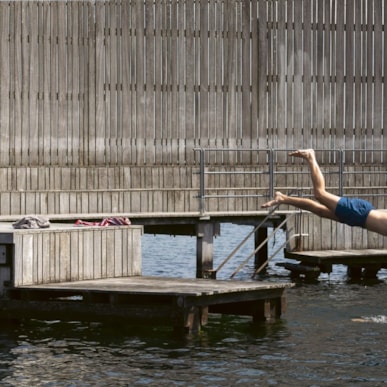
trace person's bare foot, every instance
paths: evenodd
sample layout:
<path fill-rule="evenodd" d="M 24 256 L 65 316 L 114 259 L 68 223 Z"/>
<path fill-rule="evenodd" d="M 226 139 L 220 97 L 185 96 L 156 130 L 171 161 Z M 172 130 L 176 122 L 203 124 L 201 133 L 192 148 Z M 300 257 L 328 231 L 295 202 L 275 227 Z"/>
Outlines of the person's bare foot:
<path fill-rule="evenodd" d="M 260 207 L 265 208 L 266 208 L 281 204 L 284 200 L 285 195 L 278 191 L 275 194 L 274 199 L 271 200 L 265 203 Z"/>
<path fill-rule="evenodd" d="M 313 149 L 301 149 L 289 153 L 289 156 L 298 157 L 308 160 L 315 159 L 315 153 Z"/>

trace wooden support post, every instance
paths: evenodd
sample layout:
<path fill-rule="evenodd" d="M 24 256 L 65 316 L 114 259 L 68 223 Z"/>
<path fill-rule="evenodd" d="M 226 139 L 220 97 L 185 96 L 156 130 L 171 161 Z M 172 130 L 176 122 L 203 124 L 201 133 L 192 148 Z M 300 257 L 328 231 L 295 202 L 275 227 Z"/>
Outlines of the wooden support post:
<path fill-rule="evenodd" d="M 204 278 L 207 271 L 211 271 L 213 268 L 213 241 L 214 235 L 219 235 L 219 224 L 209 223 L 201 223 L 197 225 L 197 261 L 196 278 Z"/>
<path fill-rule="evenodd" d="M 377 277 L 377 275 L 378 271 L 382 268 L 378 265 L 368 265 L 364 267 L 363 272 L 363 278 L 368 279 L 376 279 Z"/>
<path fill-rule="evenodd" d="M 348 266 L 347 269 L 347 274 L 350 279 L 360 279 L 361 277 L 362 272 L 362 268 L 358 266 Z"/>
<path fill-rule="evenodd" d="M 185 297 L 178 297 L 176 300 L 176 305 L 177 307 L 175 316 L 176 316 L 174 324 L 174 332 L 177 334 L 197 334 L 201 331 L 201 327 L 208 323 L 208 314 L 209 310 L 208 306 L 188 305 L 190 304 Z"/>
<path fill-rule="evenodd" d="M 268 246 L 266 242 L 256 254 L 255 257 L 255 269 L 256 269 L 262 266 L 267 261 L 268 257 Z M 260 227 L 255 233 L 255 249 L 263 242 L 266 240 L 267 236 L 267 228 Z M 261 272 L 261 273 L 266 271 L 266 266 Z"/>
<path fill-rule="evenodd" d="M 208 307 L 192 306 L 186 310 L 184 326 L 186 331 L 190 334 L 197 334 L 201 331 L 201 327 L 207 324 L 208 320 Z"/>
<path fill-rule="evenodd" d="M 13 248 L 13 244 L 0 244 L 0 297 L 4 296 L 6 288 L 10 285 L 12 277 L 12 268 Z"/>
<path fill-rule="evenodd" d="M 286 299 L 283 294 L 281 297 L 262 300 L 260 302 L 260 307 L 253 315 L 253 322 L 261 322 L 263 321 L 268 322 L 273 322 L 280 318 L 281 314 L 286 312 Z"/>

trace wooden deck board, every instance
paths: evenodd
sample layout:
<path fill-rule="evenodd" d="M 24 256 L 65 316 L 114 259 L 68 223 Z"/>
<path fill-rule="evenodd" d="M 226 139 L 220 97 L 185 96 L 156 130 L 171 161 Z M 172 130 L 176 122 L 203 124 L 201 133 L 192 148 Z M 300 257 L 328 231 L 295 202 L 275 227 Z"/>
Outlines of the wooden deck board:
<path fill-rule="evenodd" d="M 292 272 L 293 275 L 300 273 L 309 274 L 308 266 L 321 270 L 321 272 L 330 273 L 333 265 L 343 265 L 347 266 L 347 272 L 349 277 L 354 278 L 376 278 L 378 271 L 387 267 L 387 250 L 381 249 L 349 249 L 345 250 L 330 250 L 294 252 L 285 251 L 285 258 L 301 261 L 299 264 L 282 263 L 281 265 Z"/>
<path fill-rule="evenodd" d="M 99 220 L 108 217 L 126 216 L 130 219 L 160 219 L 181 218 L 186 221 L 190 219 L 202 218 L 202 213 L 194 211 L 182 212 L 174 211 L 172 212 L 131 212 L 125 213 L 109 212 L 87 213 L 79 213 L 45 214 L 44 216 L 54 223 L 54 222 L 67 221 L 74 221 L 78 219 L 88 220 Z M 239 217 L 264 217 L 268 215 L 269 211 L 265 210 L 259 210 L 257 211 L 226 211 L 206 212 L 205 214 L 206 218 L 221 218 L 228 217 L 232 218 Z M 18 220 L 24 216 L 18 215 L 0 215 L 0 222 L 12 222 Z M 278 210 L 272 214 L 273 218 L 285 216 L 300 211 L 292 210 Z"/>
<path fill-rule="evenodd" d="M 285 252 L 286 259 L 287 258 L 303 261 L 301 262 L 316 264 L 328 263 L 335 264 L 346 264 L 355 262 L 359 263 L 364 262 L 365 264 L 370 263 L 379 263 L 387 265 L 387 250 L 381 249 L 349 249 L 347 250 L 328 250 L 314 251 L 292 252 Z"/>
<path fill-rule="evenodd" d="M 242 293 L 250 291 L 255 291 L 259 292 L 264 290 L 281 289 L 287 288 L 293 286 L 289 283 L 260 282 L 246 281 L 216 280 L 204 279 L 187 279 L 163 277 L 132 276 L 134 277 L 116 278 L 111 278 L 96 280 L 89 280 L 46 284 L 42 285 L 23 286 L 17 287 L 20 289 L 28 289 L 54 291 L 85 291 L 134 294 L 153 295 L 188 296 L 197 296 L 221 294 L 236 293 Z"/>

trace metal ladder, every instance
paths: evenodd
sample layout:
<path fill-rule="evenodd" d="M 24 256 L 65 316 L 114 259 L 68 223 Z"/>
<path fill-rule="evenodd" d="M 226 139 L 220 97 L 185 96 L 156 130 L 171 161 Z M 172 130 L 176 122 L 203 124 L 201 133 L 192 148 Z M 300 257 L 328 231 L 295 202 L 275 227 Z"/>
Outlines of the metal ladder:
<path fill-rule="evenodd" d="M 256 233 L 259 228 L 262 227 L 277 209 L 279 204 L 271 209 L 263 220 L 248 234 L 216 268 L 208 271 L 209 277 L 216 278 L 216 274 L 223 268 L 248 240 L 252 235 Z M 302 211 L 296 211 L 285 218 L 270 234 L 254 250 L 254 251 L 245 258 L 232 273 L 229 278 L 233 279 L 238 272 L 249 262 L 249 260 L 267 244 L 287 222 L 295 216 L 299 216 L 301 218 Z M 251 276 L 252 279 L 263 270 L 274 257 L 293 239 L 303 235 L 300 231 L 295 233 L 290 235 L 271 255 L 262 265 L 257 268 Z M 297 228 L 300 230 L 300 220 Z"/>

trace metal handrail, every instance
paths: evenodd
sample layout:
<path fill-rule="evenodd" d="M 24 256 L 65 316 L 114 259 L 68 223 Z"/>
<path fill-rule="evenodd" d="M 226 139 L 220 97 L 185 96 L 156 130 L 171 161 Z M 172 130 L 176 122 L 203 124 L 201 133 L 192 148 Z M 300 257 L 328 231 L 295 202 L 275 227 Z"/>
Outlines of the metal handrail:
<path fill-rule="evenodd" d="M 235 271 L 231 274 L 230 279 L 232 279 L 248 262 L 264 245 L 266 245 L 269 240 L 276 235 L 277 232 L 296 214 L 294 213 L 284 219 L 270 234 L 264 241 L 262 241 L 258 247 L 243 261 L 240 264 Z M 254 276 L 258 273 L 256 272 L 255 271 L 253 276 Z"/>
<path fill-rule="evenodd" d="M 279 206 L 280 205 L 276 205 L 270 210 L 265 218 L 241 241 L 232 251 L 218 266 L 215 270 L 211 270 L 211 272 L 216 274 L 235 254 L 247 241 L 252 235 L 256 233 L 259 228 L 267 221 L 276 210 Z"/>
<path fill-rule="evenodd" d="M 261 197 L 265 196 L 261 194 L 225 195 L 226 194 L 218 195 L 214 194 L 210 195 L 206 194 L 207 188 L 206 186 L 205 175 L 242 175 L 240 174 L 258 175 L 267 174 L 269 178 L 267 189 L 269 197 L 273 197 L 275 190 L 275 176 L 279 174 L 293 174 L 296 172 L 290 171 L 279 171 L 275 169 L 275 161 L 279 152 L 284 152 L 288 153 L 291 149 L 275 149 L 271 148 L 265 149 L 256 149 L 252 148 L 242 149 L 218 148 L 194 148 L 194 151 L 199 152 L 200 156 L 200 163 L 199 178 L 200 184 L 198 197 L 200 201 L 199 208 L 201 214 L 204 215 L 206 211 L 206 199 L 221 198 L 230 198 Z M 206 152 L 248 152 L 265 153 L 266 164 L 262 165 L 267 167 L 259 171 L 206 171 Z M 332 158 L 335 162 L 334 163 L 339 169 L 329 174 L 338 174 L 338 194 L 343 197 L 344 191 L 344 184 L 345 176 L 351 174 L 372 174 L 381 172 L 366 171 L 353 171 L 349 172 L 345 171 L 345 154 L 350 150 L 338 149 L 333 150 L 326 150 L 334 154 Z M 359 149 L 355 150 L 351 150 L 352 153 L 358 152 L 377 153 L 387 152 L 387 150 L 374 150 Z M 387 196 L 387 194 L 374 193 L 374 194 L 367 193 L 367 196 Z M 297 171 L 296 174 L 305 174 L 309 172 Z M 373 159 L 372 154 L 369 158 Z M 324 151 L 318 149 L 315 151 Z"/>
<path fill-rule="evenodd" d="M 263 262 L 262 265 L 257 268 L 251 276 L 252 279 L 264 269 L 268 264 L 271 260 L 273 258 L 281 251 L 284 249 L 284 248 L 291 240 L 296 238 L 299 237 L 299 234 L 292 234 L 289 238 L 284 241 L 274 252 L 274 253 Z M 292 228 L 288 231 L 290 232 L 294 229 Z"/>

